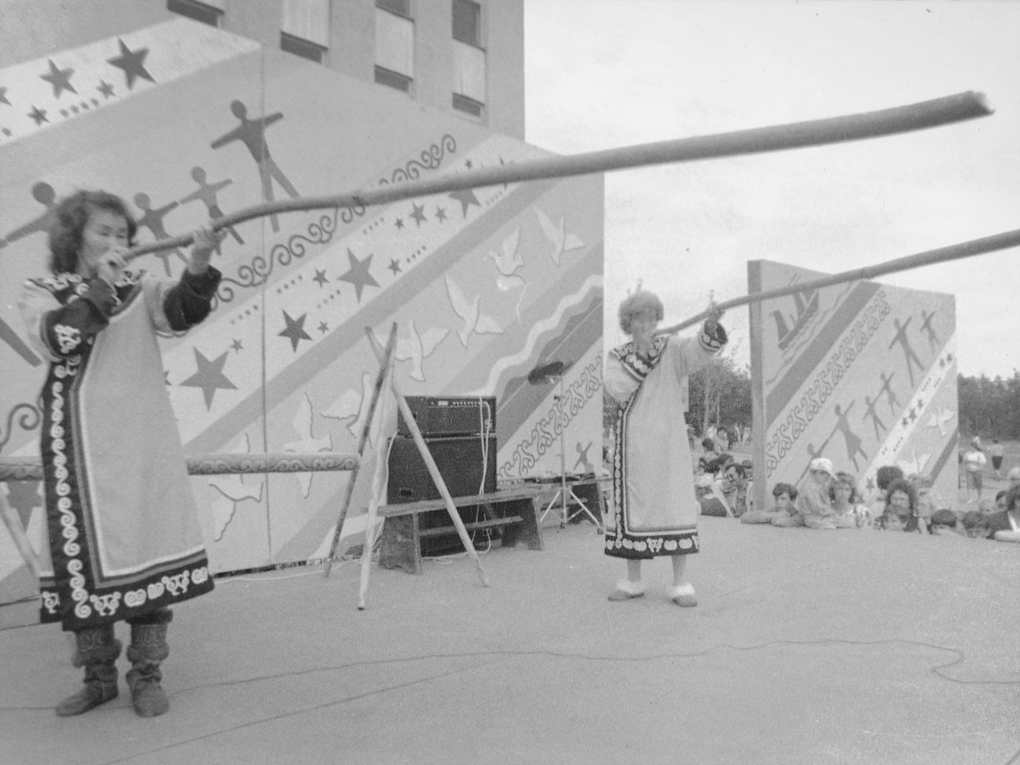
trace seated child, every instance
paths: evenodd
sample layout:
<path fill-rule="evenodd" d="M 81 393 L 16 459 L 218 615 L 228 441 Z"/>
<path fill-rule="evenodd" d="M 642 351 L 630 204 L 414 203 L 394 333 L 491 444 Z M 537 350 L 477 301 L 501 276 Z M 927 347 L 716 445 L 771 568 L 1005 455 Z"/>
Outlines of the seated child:
<path fill-rule="evenodd" d="M 813 529 L 835 529 L 857 527 L 854 518 L 837 513 L 831 497 L 831 490 L 836 478 L 832 462 L 826 458 L 814 458 L 809 465 L 809 473 L 800 489 L 796 507 L 804 521 L 804 525 Z"/>
<path fill-rule="evenodd" d="M 755 524 L 769 524 L 781 527 L 803 526 L 803 520 L 793 506 L 798 494 L 796 487 L 791 484 L 780 482 L 775 485 L 772 492 L 774 499 L 774 505 L 772 509 L 750 510 L 743 514 L 740 519 L 742 523 Z"/>

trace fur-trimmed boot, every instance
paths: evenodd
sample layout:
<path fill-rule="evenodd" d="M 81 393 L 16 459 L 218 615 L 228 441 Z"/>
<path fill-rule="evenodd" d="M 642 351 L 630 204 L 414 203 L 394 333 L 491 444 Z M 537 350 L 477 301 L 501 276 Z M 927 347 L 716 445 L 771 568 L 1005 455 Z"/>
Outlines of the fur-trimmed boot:
<path fill-rule="evenodd" d="M 86 712 L 118 696 L 118 672 L 115 663 L 121 651 L 121 642 L 115 639 L 114 626 L 110 624 L 99 627 L 85 629 L 75 633 L 75 650 L 72 660 L 74 667 L 84 667 L 84 686 L 80 691 L 61 702 L 54 710 L 58 716 L 75 716 Z"/>
<path fill-rule="evenodd" d="M 172 618 L 172 613 L 168 608 L 131 621 L 131 643 L 127 650 L 127 656 L 133 665 L 125 677 L 131 691 L 134 710 L 140 717 L 151 717 L 164 714 L 169 708 L 169 700 L 160 685 L 162 677 L 160 664 L 169 654 L 169 648 L 166 642 L 168 626 Z"/>

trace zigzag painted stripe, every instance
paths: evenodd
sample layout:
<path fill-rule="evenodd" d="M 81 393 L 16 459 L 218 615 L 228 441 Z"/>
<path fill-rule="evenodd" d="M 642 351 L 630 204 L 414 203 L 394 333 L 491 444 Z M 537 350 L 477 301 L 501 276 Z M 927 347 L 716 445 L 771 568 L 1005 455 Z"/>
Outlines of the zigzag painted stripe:
<path fill-rule="evenodd" d="M 485 384 L 474 390 L 467 393 L 468 396 L 488 395 L 491 391 L 496 389 L 497 382 L 506 371 L 527 362 L 533 357 L 535 348 L 540 339 L 545 333 L 555 331 L 561 322 L 565 313 L 582 303 L 594 289 L 602 289 L 604 278 L 600 275 L 591 275 L 585 280 L 580 288 L 573 293 L 562 297 L 554 312 L 534 325 L 530 330 L 524 345 L 518 353 L 501 358 L 492 368 Z"/>

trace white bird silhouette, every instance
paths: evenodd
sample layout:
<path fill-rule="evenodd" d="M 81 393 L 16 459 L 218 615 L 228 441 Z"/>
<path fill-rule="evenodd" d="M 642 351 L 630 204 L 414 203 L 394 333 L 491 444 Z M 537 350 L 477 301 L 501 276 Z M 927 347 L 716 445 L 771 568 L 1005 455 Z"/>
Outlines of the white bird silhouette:
<path fill-rule="evenodd" d="M 213 495 L 209 502 L 214 526 L 214 541 L 220 541 L 224 535 L 233 518 L 239 503 L 245 500 L 261 502 L 264 486 L 264 479 L 258 478 L 257 483 L 245 484 L 243 475 L 220 475 L 209 477 L 208 482 L 213 491 Z M 228 451 L 238 453 L 251 453 L 249 435 L 244 434 Z"/>
<path fill-rule="evenodd" d="M 515 307 L 518 322 L 520 322 L 520 306 L 528 284 L 526 280 L 516 273 L 524 264 L 523 256 L 518 253 L 518 248 L 520 236 L 520 228 L 518 227 L 504 240 L 500 252 L 490 252 L 489 257 L 495 262 L 498 273 L 496 281 L 497 286 L 501 291 L 506 292 L 517 288 L 521 288 Z"/>
<path fill-rule="evenodd" d="M 919 455 L 912 451 L 912 457 L 911 461 L 901 460 L 897 463 L 906 476 L 917 475 L 921 475 L 931 455 L 930 453 L 926 453 Z"/>
<path fill-rule="evenodd" d="M 945 424 L 955 416 L 955 411 L 940 407 L 930 416 L 928 423 L 929 427 L 937 427 L 942 435 L 946 435 L 947 431 Z"/>
<path fill-rule="evenodd" d="M 449 297 L 454 312 L 464 322 L 458 332 L 462 344 L 466 349 L 471 334 L 502 334 L 503 331 L 494 318 L 480 313 L 480 294 L 476 294 L 473 300 L 469 301 L 463 292 L 447 275 L 445 278 Z"/>
<path fill-rule="evenodd" d="M 499 252 L 490 251 L 488 255 L 495 263 L 498 270 L 504 276 L 511 276 L 524 265 L 523 257 L 517 252 L 520 238 L 520 228 L 518 227 L 504 240 Z"/>
<path fill-rule="evenodd" d="M 361 392 L 351 389 L 346 390 L 329 408 L 322 413 L 324 417 L 346 421 L 346 425 L 350 433 L 356 438 L 360 438 L 367 418 L 367 411 L 374 385 L 372 375 L 366 372 L 361 377 L 362 387 Z"/>
<path fill-rule="evenodd" d="M 542 230 L 545 235 L 554 246 L 554 250 L 550 254 L 556 266 L 560 266 L 560 257 L 563 252 L 579 249 L 585 246 L 583 241 L 575 234 L 567 233 L 565 227 L 565 219 L 561 217 L 556 224 L 539 209 L 535 208 L 536 213 Z"/>
<path fill-rule="evenodd" d="M 302 439 L 284 444 L 284 450 L 288 452 L 305 454 L 332 450 L 332 439 L 331 434 L 316 438 L 312 435 L 313 415 L 313 408 L 307 393 L 304 393 L 294 417 L 293 424 L 295 430 Z M 309 472 L 299 472 L 294 474 L 302 488 L 303 496 L 307 498 L 309 494 L 313 473 Z"/>
<path fill-rule="evenodd" d="M 425 381 L 425 376 L 423 370 L 423 362 L 448 335 L 450 330 L 436 327 L 431 327 L 423 333 L 418 332 L 413 317 L 409 323 L 407 331 L 401 331 L 398 337 L 395 352 L 395 358 L 399 361 L 411 361 L 413 366 L 410 377 L 418 381 Z"/>

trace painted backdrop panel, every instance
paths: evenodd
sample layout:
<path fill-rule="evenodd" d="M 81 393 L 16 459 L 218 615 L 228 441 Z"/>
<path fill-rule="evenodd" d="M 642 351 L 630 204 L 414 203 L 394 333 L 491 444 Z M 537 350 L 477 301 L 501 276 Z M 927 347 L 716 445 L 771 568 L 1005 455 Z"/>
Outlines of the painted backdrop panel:
<path fill-rule="evenodd" d="M 778 481 L 799 484 L 807 474 L 809 460 L 820 455 L 831 459 L 836 470 L 852 473 L 867 496 L 875 490 L 875 472 L 883 465 L 898 464 L 906 474 L 930 475 L 940 496 L 955 497 L 958 484 L 957 442 L 958 437 L 955 335 L 955 298 L 951 295 L 903 289 L 874 282 L 857 281 L 756 303 L 751 306 L 752 368 L 754 411 L 755 502 L 771 505 L 771 489 Z M 827 276 L 813 271 L 763 260 L 749 262 L 749 291 L 754 292 L 782 288 Z"/>
<path fill-rule="evenodd" d="M 162 340 L 167 385 L 187 453 L 356 451 L 377 366 L 364 332 L 369 327 L 382 342 L 394 321 L 400 327 L 395 379 L 407 395 L 496 395 L 499 479 L 506 480 L 559 471 L 559 431 L 565 432 L 568 470 L 587 473 L 601 452 L 603 179 L 598 176 L 482 188 L 397 202 L 384 206 L 298 212 L 257 219 L 230 228 L 213 263 L 225 273 L 212 316 L 189 334 Z M 138 20 L 130 31 L 84 38 L 0 68 L 0 332 L 0 459 L 37 455 L 39 412 L 35 404 L 45 365 L 27 346 L 16 305 L 22 281 L 46 269 L 46 226 L 54 201 L 77 188 L 104 188 L 125 197 L 140 221 L 140 242 L 186 233 L 204 220 L 273 199 L 320 195 L 537 158 L 547 153 L 456 116 L 429 111 L 392 91 L 345 77 L 310 62 L 168 13 L 154 21 L 153 5 L 119 1 L 124 18 Z M 349 474 L 319 473 L 194 477 L 212 567 L 219 572 L 320 558 L 328 551 Z M 0 530 L 0 626 L 5 603 L 34 597 L 34 585 L 7 534 Z M 12 481 L 1 486 L 38 550 L 43 547 L 45 531 L 38 483 Z M 374 434 L 343 532 L 344 547 L 360 543 L 375 457 L 394 421 Z M 176 279 L 184 267 L 184 253 L 170 250 L 137 261 L 156 274 Z M 529 385 L 527 372 L 554 359 L 567 364 L 562 387 Z M 88 14 L 92 1 L 61 6 L 64 12 Z M 25 32 L 6 22 L 0 38 Z"/>

